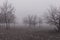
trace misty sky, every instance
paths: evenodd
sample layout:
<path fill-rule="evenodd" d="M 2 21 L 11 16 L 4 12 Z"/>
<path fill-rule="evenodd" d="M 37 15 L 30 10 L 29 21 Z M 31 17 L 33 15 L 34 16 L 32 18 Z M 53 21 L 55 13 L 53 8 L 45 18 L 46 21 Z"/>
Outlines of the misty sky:
<path fill-rule="evenodd" d="M 29 15 L 29 14 L 34 15 L 42 16 L 45 11 L 47 11 L 47 10 L 50 5 L 59 6 L 60 6 L 60 0 L 9 0 L 10 4 L 11 2 L 12 4 L 15 8 L 16 10 L 16 14 L 15 12 L 18 22 L 19 20 L 19 24 L 21 22 L 23 17 Z M 6 0 L 0 0 L 0 6 L 3 2 L 4 1 Z"/>

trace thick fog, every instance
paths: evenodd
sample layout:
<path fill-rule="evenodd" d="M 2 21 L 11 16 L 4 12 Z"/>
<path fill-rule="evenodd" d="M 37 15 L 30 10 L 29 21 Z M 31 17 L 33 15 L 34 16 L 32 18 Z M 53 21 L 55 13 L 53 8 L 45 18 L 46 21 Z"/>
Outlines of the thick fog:
<path fill-rule="evenodd" d="M 12 4 L 15 8 L 16 10 L 15 14 L 17 19 L 16 19 L 18 23 L 22 24 L 20 23 L 22 23 L 22 18 L 28 15 L 37 15 L 42 17 L 44 13 L 45 12 L 46 12 L 49 7 L 49 6 L 53 5 L 54 6 L 59 6 L 60 4 L 60 0 L 8 0 L 10 4 L 11 2 Z M 6 0 L 0 0 L 0 6 L 2 3 Z"/>

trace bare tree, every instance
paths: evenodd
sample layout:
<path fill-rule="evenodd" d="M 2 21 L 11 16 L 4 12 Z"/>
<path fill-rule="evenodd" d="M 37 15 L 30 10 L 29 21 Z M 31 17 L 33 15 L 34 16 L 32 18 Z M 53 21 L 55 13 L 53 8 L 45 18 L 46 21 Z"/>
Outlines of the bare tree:
<path fill-rule="evenodd" d="M 15 21 L 15 15 L 13 14 L 15 11 L 13 6 L 12 8 L 12 5 L 8 3 L 8 0 L 2 4 L 4 5 L 0 7 L 1 13 L 0 11 L 0 15 L 1 19 L 0 17 L 0 23 L 5 23 L 7 28 L 8 24 L 16 22 Z"/>
<path fill-rule="evenodd" d="M 33 16 L 27 15 L 29 16 L 25 17 L 24 16 L 23 23 L 29 25 L 29 28 L 32 24 L 32 20 Z"/>
<path fill-rule="evenodd" d="M 32 25 L 35 27 L 38 22 L 37 21 L 37 17 L 38 16 L 34 15 L 32 21 Z"/>
<path fill-rule="evenodd" d="M 52 8 L 48 10 L 49 15 L 47 17 L 47 22 L 56 26 L 58 29 L 57 31 L 60 31 L 60 9 L 56 7 L 50 7 Z"/>
<path fill-rule="evenodd" d="M 39 28 L 40 26 L 40 25 L 42 22 L 42 18 L 40 16 L 38 19 Z"/>
<path fill-rule="evenodd" d="M 29 27 L 33 25 L 35 27 L 37 23 L 36 19 L 37 21 L 37 16 L 33 16 L 32 14 L 32 16 L 30 15 L 28 16 L 23 19 L 23 23 L 30 25 L 29 26 Z"/>

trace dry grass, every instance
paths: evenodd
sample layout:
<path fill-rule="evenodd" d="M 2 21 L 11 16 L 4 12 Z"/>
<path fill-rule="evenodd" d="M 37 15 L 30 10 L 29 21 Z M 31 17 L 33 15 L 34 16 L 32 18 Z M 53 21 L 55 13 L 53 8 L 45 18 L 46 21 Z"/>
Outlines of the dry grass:
<path fill-rule="evenodd" d="M 13 28 L 15 27 L 11 28 L 10 27 L 7 31 L 4 27 L 2 28 L 0 28 L 0 40 L 60 40 L 60 33 L 52 32 L 48 32 L 38 31 L 37 29 L 29 28 Z"/>

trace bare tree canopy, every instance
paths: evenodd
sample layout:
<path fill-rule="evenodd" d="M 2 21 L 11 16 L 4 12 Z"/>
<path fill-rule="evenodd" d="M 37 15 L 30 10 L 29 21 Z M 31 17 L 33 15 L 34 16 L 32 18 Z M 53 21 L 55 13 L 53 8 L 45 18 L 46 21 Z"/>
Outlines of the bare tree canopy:
<path fill-rule="evenodd" d="M 29 15 L 26 17 L 24 17 L 23 22 L 24 24 L 28 24 L 30 26 L 28 27 L 33 26 L 35 27 L 38 23 L 39 25 L 39 27 L 42 22 L 41 18 L 36 16 L 37 15 Z"/>
<path fill-rule="evenodd" d="M 47 17 L 47 22 L 51 24 L 56 26 L 58 29 L 59 32 L 60 30 L 60 8 L 54 7 L 50 7 L 52 8 L 48 10 L 48 14 L 49 13 Z"/>
<path fill-rule="evenodd" d="M 24 23 L 29 25 L 30 26 L 34 25 L 34 27 L 37 23 L 36 20 L 36 16 L 31 15 L 33 16 L 29 15 L 23 19 L 23 21 Z"/>
<path fill-rule="evenodd" d="M 14 7 L 10 4 L 8 2 L 8 0 L 3 3 L 3 6 L 0 7 L 0 23 L 4 23 L 7 29 L 8 29 L 8 25 L 9 27 L 11 23 L 15 23 L 15 17 L 14 13 L 15 11 Z"/>
<path fill-rule="evenodd" d="M 0 23 L 13 23 L 15 18 L 15 15 L 13 13 L 15 12 L 14 7 L 13 8 L 11 4 L 8 4 L 8 1 L 7 1 L 2 4 L 4 5 L 0 7 L 0 15 L 1 19 L 0 17 Z"/>

